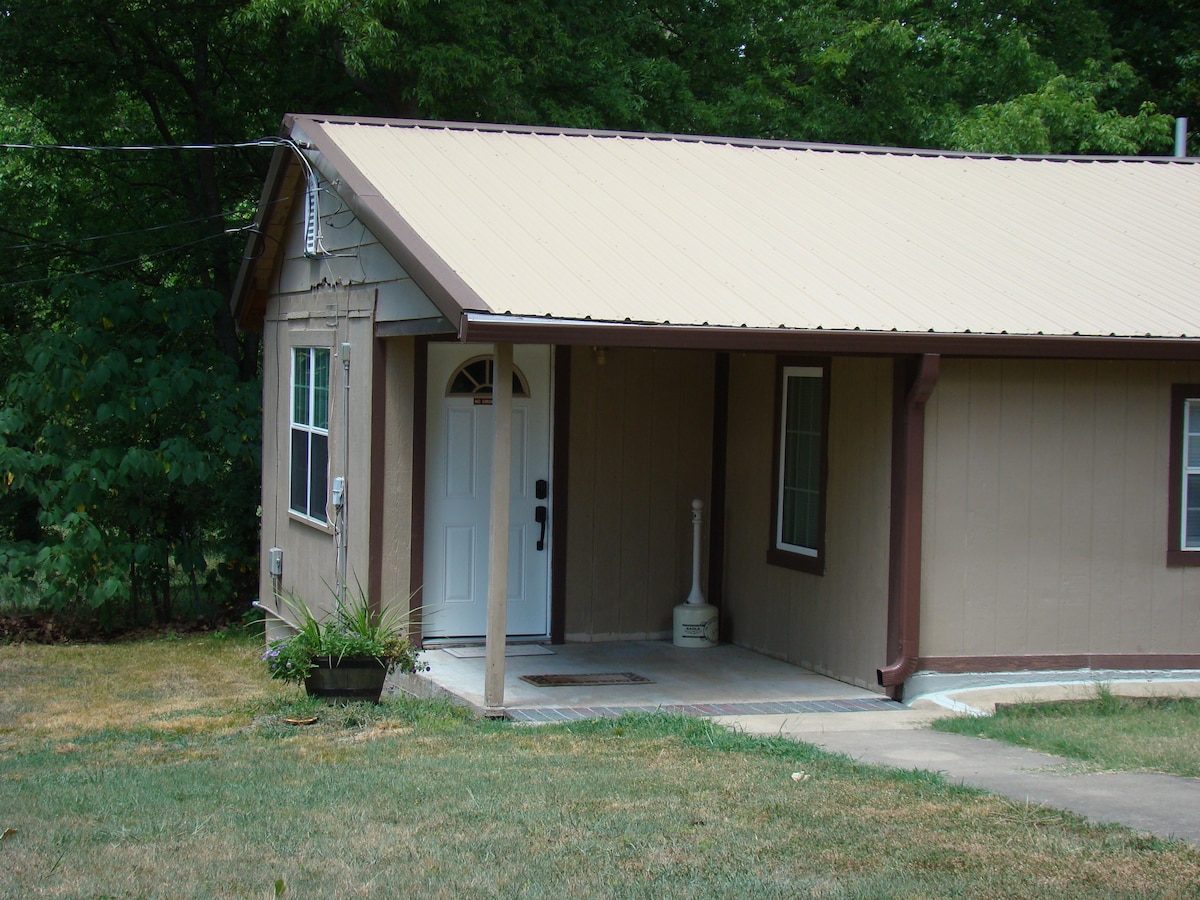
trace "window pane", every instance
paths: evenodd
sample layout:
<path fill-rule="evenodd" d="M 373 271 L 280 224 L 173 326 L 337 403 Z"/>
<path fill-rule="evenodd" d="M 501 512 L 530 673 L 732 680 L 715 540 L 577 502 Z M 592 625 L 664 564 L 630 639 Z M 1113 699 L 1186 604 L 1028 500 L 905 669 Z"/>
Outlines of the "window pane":
<path fill-rule="evenodd" d="M 308 487 L 308 432 L 292 428 L 291 435 L 290 493 L 289 507 L 293 510 L 304 514 L 308 513 L 307 491 Z"/>
<path fill-rule="evenodd" d="M 465 364 L 452 375 L 446 395 L 451 397 L 477 395 L 491 395 L 493 391 L 493 361 L 487 358 L 481 358 Z M 514 365 L 512 381 L 513 397 L 529 397 L 529 392 L 518 369 Z"/>
<path fill-rule="evenodd" d="M 1186 482 L 1183 549 L 1200 549 L 1200 474 L 1188 474 Z"/>
<path fill-rule="evenodd" d="M 786 413 L 783 453 L 781 530 L 780 539 L 784 544 L 815 550 L 819 541 L 822 378 L 813 376 L 788 375 L 785 383 Z"/>
<path fill-rule="evenodd" d="M 327 348 L 314 348 L 313 410 L 312 427 L 328 430 L 329 386 L 330 352 Z"/>
<path fill-rule="evenodd" d="M 294 348 L 293 393 L 293 424 L 309 425 L 309 394 L 311 381 L 310 368 L 310 355 L 309 348 Z"/>
<path fill-rule="evenodd" d="M 311 433 L 311 467 L 308 516 L 322 522 L 326 521 L 325 511 L 328 492 L 328 438 L 323 434 Z"/>
<path fill-rule="evenodd" d="M 1187 470 L 1193 470 L 1200 469 L 1200 401 L 1190 400 L 1185 403 L 1184 414 L 1184 465 Z"/>

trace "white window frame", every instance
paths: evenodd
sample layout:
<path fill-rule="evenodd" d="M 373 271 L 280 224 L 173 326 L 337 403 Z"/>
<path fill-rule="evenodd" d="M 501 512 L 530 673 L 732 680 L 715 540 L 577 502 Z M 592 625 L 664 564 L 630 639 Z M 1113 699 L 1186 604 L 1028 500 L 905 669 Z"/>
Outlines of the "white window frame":
<path fill-rule="evenodd" d="M 773 476 L 773 515 L 771 539 L 768 552 L 768 562 L 815 574 L 824 574 L 825 508 L 827 482 L 828 416 L 829 367 L 827 361 L 789 360 L 777 366 L 777 400 Z M 819 421 L 817 470 L 814 483 L 804 484 L 804 490 L 815 493 L 817 508 L 816 531 L 812 546 L 789 543 L 785 538 L 787 456 L 789 391 L 795 378 L 808 378 L 817 381 L 820 400 L 818 412 Z"/>
<path fill-rule="evenodd" d="M 289 382 L 289 429 L 288 506 L 290 514 L 323 526 L 328 526 L 327 510 L 329 477 L 329 425 L 332 371 L 332 349 L 324 346 L 292 346 L 291 351 L 291 374 Z M 296 468 L 300 463 L 294 455 L 294 436 L 298 433 L 305 435 L 305 501 L 302 509 L 294 506 L 292 488 L 295 480 Z M 306 421 L 297 421 L 297 410 L 296 406 L 298 361 L 303 354 L 308 358 L 307 411 Z M 325 428 L 314 424 L 316 410 L 317 386 L 316 372 L 318 354 L 324 354 L 326 362 Z M 313 456 L 314 437 L 324 439 L 325 453 L 325 470 L 321 497 L 314 497 Z"/>

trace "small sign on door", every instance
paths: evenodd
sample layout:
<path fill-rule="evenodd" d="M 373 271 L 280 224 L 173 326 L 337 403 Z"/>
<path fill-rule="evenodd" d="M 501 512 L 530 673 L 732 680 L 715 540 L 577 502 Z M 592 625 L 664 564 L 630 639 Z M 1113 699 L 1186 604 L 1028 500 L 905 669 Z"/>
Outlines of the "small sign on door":
<path fill-rule="evenodd" d="M 493 405 L 493 398 L 489 396 L 477 396 L 472 399 L 475 406 L 488 406 Z"/>

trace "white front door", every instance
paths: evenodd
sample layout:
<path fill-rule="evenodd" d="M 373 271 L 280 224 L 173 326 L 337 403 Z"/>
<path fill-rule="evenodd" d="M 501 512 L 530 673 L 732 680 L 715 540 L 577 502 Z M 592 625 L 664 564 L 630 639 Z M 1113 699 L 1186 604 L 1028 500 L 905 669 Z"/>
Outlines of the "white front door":
<path fill-rule="evenodd" d="M 430 343 L 428 363 L 425 549 L 422 603 L 423 634 L 428 637 L 476 638 L 485 635 L 488 574 L 488 542 L 494 426 L 491 387 L 493 346 Z M 551 389 L 550 347 L 535 345 L 515 345 L 507 623 L 508 636 L 547 636 L 549 632 Z"/>

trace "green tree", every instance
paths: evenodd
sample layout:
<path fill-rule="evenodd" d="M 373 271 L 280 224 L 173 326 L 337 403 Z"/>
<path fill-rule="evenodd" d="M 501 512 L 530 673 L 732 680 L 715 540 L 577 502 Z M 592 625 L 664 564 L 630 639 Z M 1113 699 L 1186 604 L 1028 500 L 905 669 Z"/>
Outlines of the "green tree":
<path fill-rule="evenodd" d="M 239 433 L 257 434 L 259 382 L 257 338 L 236 333 L 227 302 L 245 239 L 236 226 L 247 221 L 269 160 L 269 148 L 230 148 L 218 150 L 87 150 L 19 149 L 0 151 L 0 241 L 7 263 L 0 300 L 0 414 L 3 418 L 4 465 L 0 467 L 0 570 L 63 609 L 74 602 L 146 611 L 153 592 L 162 615 L 167 571 L 196 580 L 193 600 L 204 586 L 195 553 L 245 572 L 256 568 L 256 507 L 258 492 L 257 442 L 237 447 L 236 466 L 220 466 L 212 455 L 224 446 L 192 437 L 170 444 L 161 423 L 220 419 L 239 409 L 245 421 Z M 99 2 L 92 0 L 14 0 L 0 17 L 0 134 L 7 143 L 120 146 L 235 144 L 276 131 L 281 110 L 302 97 L 341 103 L 345 79 L 327 81 L 318 67 L 279 68 L 270 57 L 281 36 L 239 22 L 241 3 Z M 111 385 L 141 401 L 100 423 L 87 412 L 103 395 L 89 369 L 110 354 L 90 349 L 81 357 L 71 351 L 113 335 L 147 346 Z M 191 475 L 200 463 L 176 462 L 156 480 L 135 466 L 150 466 L 149 455 L 168 461 L 202 456 L 206 477 L 222 484 L 221 502 L 196 505 Z M 104 331 L 97 322 L 123 322 L 112 304 L 134 303 L 170 310 L 170 316 L 143 314 L 129 330 Z M 150 357 L 164 348 L 178 372 L 212 372 L 217 380 L 180 377 L 168 392 Z M 104 476 L 105 491 L 82 503 L 71 503 L 122 446 L 130 452 L 115 463 L 121 476 Z M 113 286 L 69 287 L 80 273 L 113 281 Z"/>
<path fill-rule="evenodd" d="M 243 560 L 210 571 L 206 556 L 250 539 L 254 520 L 244 512 L 245 471 L 257 468 L 259 433 L 257 386 L 238 380 L 235 363 L 211 345 L 209 326 L 215 310 L 228 301 L 212 291 L 147 290 L 130 284 L 80 284 L 60 291 L 70 317 L 27 350 L 25 367 L 10 378 L 0 416 L 0 465 L 9 487 L 37 496 L 43 539 L 39 544 L 13 541 L 3 552 L 10 579 L 34 579 L 50 605 L 62 611 L 101 610 L 110 618 L 171 618 L 171 571 L 181 572 L 190 587 L 192 612 L 204 618 L 212 614 L 213 580 L 229 576 Z"/>

